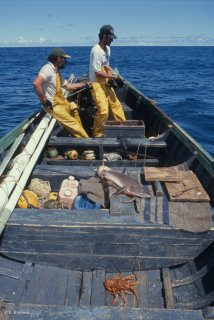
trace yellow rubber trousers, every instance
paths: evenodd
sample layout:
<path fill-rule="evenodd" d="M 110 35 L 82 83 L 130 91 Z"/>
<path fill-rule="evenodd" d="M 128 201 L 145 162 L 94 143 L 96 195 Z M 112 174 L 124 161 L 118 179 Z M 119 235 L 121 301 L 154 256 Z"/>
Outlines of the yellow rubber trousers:
<path fill-rule="evenodd" d="M 62 124 L 68 132 L 72 134 L 74 137 L 81 138 L 87 138 L 88 136 L 82 125 L 77 108 L 77 105 L 74 103 L 69 103 L 62 93 L 61 88 L 60 82 L 60 78 L 59 74 L 57 74 L 56 83 L 56 94 L 53 101 L 52 102 L 53 109 L 51 110 L 47 110 L 48 113 Z"/>
<path fill-rule="evenodd" d="M 103 128 L 105 122 L 108 118 L 109 112 L 109 106 L 110 108 L 113 116 L 115 120 L 120 121 L 124 121 L 126 120 L 124 112 L 120 102 L 117 97 L 113 88 L 111 88 L 106 84 L 104 79 L 104 81 L 99 83 L 97 81 L 92 83 L 92 88 L 91 92 L 93 100 L 97 108 L 97 111 L 95 115 L 93 127 L 93 131 L 92 132 L 94 137 L 104 137 Z"/>

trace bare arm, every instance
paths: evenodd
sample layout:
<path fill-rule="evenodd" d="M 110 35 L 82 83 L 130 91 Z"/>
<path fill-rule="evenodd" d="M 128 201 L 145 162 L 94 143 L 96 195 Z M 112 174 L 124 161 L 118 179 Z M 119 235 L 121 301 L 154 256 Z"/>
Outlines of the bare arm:
<path fill-rule="evenodd" d="M 68 83 L 62 86 L 65 90 L 69 91 L 73 91 L 84 88 L 86 83 L 82 82 L 78 82 L 80 83 Z M 90 86 L 90 84 L 88 81 L 88 85 Z"/>
<path fill-rule="evenodd" d="M 35 91 L 36 91 L 40 101 L 41 101 L 41 103 L 46 100 L 46 97 L 43 89 L 44 79 L 41 75 L 38 75 L 35 79 L 33 83 L 34 85 Z"/>

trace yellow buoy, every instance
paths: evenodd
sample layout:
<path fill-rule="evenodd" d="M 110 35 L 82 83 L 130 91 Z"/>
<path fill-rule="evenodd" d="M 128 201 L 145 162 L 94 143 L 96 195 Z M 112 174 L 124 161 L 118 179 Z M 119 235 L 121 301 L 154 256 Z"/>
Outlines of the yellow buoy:
<path fill-rule="evenodd" d="M 38 208 L 39 206 L 39 201 L 37 195 L 33 192 L 28 190 L 24 190 L 21 195 L 18 201 L 17 206 L 19 208 L 29 208 L 30 206 Z"/>
<path fill-rule="evenodd" d="M 56 201 L 58 197 L 58 192 L 50 192 L 49 196 L 48 197 L 49 201 L 50 200 Z"/>
<path fill-rule="evenodd" d="M 76 160 L 78 157 L 78 152 L 75 150 L 67 150 L 65 153 L 65 157 L 71 160 Z"/>

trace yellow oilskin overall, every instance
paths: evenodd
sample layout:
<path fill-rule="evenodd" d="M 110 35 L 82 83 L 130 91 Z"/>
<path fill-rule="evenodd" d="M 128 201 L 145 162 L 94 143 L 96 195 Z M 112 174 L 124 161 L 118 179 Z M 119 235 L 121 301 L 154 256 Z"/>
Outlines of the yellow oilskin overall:
<path fill-rule="evenodd" d="M 95 115 L 93 127 L 93 131 L 92 132 L 94 137 L 102 137 L 104 136 L 103 129 L 104 124 L 108 117 L 109 113 L 109 106 L 110 108 L 113 116 L 115 120 L 120 121 L 126 121 L 125 115 L 122 107 L 120 102 L 117 97 L 113 88 L 110 88 L 107 84 L 106 79 L 97 76 L 95 82 L 92 83 L 92 88 L 91 92 L 93 100 L 97 108 L 97 111 Z M 102 71 L 107 72 L 107 70 L 103 66 L 101 70 Z"/>
<path fill-rule="evenodd" d="M 48 110 L 48 113 L 62 124 L 65 128 L 67 130 L 75 137 L 80 138 L 88 138 L 88 135 L 82 126 L 81 120 L 77 109 L 77 105 L 74 103 L 69 103 L 67 99 L 64 96 L 61 90 L 60 77 L 59 73 L 58 75 L 57 73 L 56 82 L 56 93 L 54 98 L 52 102 L 53 109 Z"/>

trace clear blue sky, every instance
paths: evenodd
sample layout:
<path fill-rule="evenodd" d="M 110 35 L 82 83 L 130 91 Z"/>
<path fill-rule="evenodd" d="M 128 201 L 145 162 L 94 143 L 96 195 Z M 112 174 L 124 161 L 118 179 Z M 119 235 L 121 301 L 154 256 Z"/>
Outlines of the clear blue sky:
<path fill-rule="evenodd" d="M 99 29 L 104 24 L 111 24 L 114 28 L 118 38 L 113 44 L 118 45 L 209 45 L 214 46 L 214 0 L 104 0 L 0 0 L 0 46 L 82 46 L 93 45 L 97 42 Z"/>

